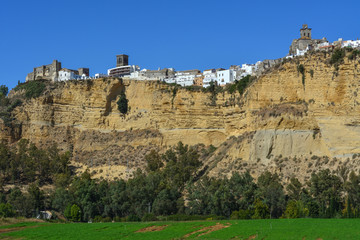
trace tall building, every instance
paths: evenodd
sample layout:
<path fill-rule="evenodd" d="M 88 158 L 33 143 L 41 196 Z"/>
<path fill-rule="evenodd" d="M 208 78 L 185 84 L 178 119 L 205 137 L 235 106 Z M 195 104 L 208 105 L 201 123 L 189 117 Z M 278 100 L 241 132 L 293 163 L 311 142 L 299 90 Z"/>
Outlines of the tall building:
<path fill-rule="evenodd" d="M 303 24 L 301 29 L 300 30 L 300 37 L 299 39 L 295 39 L 293 40 L 289 50 L 289 55 L 295 55 L 293 56 L 300 55 L 304 55 L 306 51 L 313 50 L 317 44 L 319 44 L 327 42 L 326 38 L 320 39 L 312 39 L 311 33 L 312 29 L 308 27 L 308 25 L 307 24 Z"/>
<path fill-rule="evenodd" d="M 117 58 L 117 62 L 116 67 L 125 66 L 129 65 L 128 64 L 128 60 L 129 56 L 124 54 L 120 54 L 122 55 L 117 55 L 116 58 Z"/>
<path fill-rule="evenodd" d="M 310 27 L 309 29 L 307 24 L 303 24 L 302 28 L 300 30 L 300 38 L 303 39 L 307 39 L 311 40 L 311 30 L 312 30 Z"/>
<path fill-rule="evenodd" d="M 138 66 L 128 64 L 128 60 L 129 56 L 124 54 L 122 54 L 116 56 L 116 67 L 114 68 L 108 69 L 108 75 L 111 77 L 119 77 L 130 76 L 132 72 L 138 71 L 140 70 Z"/>

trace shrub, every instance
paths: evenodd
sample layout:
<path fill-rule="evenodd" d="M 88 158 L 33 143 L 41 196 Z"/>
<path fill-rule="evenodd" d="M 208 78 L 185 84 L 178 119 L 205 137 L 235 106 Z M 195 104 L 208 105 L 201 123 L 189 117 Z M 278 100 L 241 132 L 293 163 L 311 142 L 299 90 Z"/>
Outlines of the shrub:
<path fill-rule="evenodd" d="M 331 57 L 330 62 L 331 65 L 335 65 L 335 67 L 339 65 L 343 62 L 343 58 L 345 57 L 345 50 L 343 49 L 335 49 L 335 50 Z"/>
<path fill-rule="evenodd" d="M 230 216 L 230 219 L 234 220 L 239 219 L 239 211 L 233 211 Z"/>
<path fill-rule="evenodd" d="M 43 92 L 44 91 L 46 86 L 44 82 L 41 80 L 38 80 L 34 81 L 30 81 L 23 84 L 19 85 L 14 88 L 14 91 L 24 90 L 25 92 L 25 97 L 28 99 L 32 98 L 36 98 L 40 96 Z"/>
<path fill-rule="evenodd" d="M 15 216 L 15 211 L 14 213 L 13 206 L 10 204 L 8 203 L 4 204 L 6 203 L 1 203 L 0 206 L 0 217 L 11 217 Z"/>
<path fill-rule="evenodd" d="M 283 217 L 288 218 L 299 218 L 300 216 L 300 212 L 296 201 L 292 200 L 290 201 L 289 201 L 286 207 L 286 209 L 284 213 Z"/>
<path fill-rule="evenodd" d="M 81 221 L 81 211 L 80 207 L 75 204 L 74 203 L 71 207 L 71 220 L 75 222 L 77 222 Z"/>
<path fill-rule="evenodd" d="M 120 95 L 120 97 L 117 103 L 118 105 L 118 109 L 122 114 L 126 114 L 128 111 L 128 99 L 126 98 L 125 91 L 122 91 Z"/>
<path fill-rule="evenodd" d="M 360 51 L 356 49 L 352 51 L 352 52 L 348 57 L 349 60 L 355 60 L 357 57 L 358 56 L 360 55 Z"/>
<path fill-rule="evenodd" d="M 149 213 L 145 214 L 142 218 L 141 221 L 145 222 L 154 221 L 158 221 L 158 219 L 155 215 L 151 213 Z"/>
<path fill-rule="evenodd" d="M 251 219 L 251 217 L 253 214 L 253 212 L 252 211 L 248 209 L 246 210 L 240 209 L 239 212 L 239 219 Z"/>
<path fill-rule="evenodd" d="M 302 83 L 304 87 L 305 85 L 305 68 L 303 64 L 299 64 L 297 68 L 298 72 L 300 72 L 302 76 Z"/>
<path fill-rule="evenodd" d="M 3 95 L 1 96 L 6 96 L 8 93 L 8 87 L 7 87 L 4 85 L 0 85 L 0 96 Z"/>
<path fill-rule="evenodd" d="M 129 214 L 131 215 L 127 216 L 126 221 L 131 222 L 140 222 L 141 220 L 138 216 L 134 214 Z"/>
<path fill-rule="evenodd" d="M 68 205 L 67 206 L 64 211 L 64 215 L 67 220 L 71 221 L 71 205 L 70 204 Z"/>
<path fill-rule="evenodd" d="M 311 68 L 310 73 L 311 78 L 313 78 L 314 74 L 314 70 L 312 69 Z"/>
<path fill-rule="evenodd" d="M 298 72 L 299 72 L 303 75 L 305 72 L 305 68 L 303 64 L 299 64 L 297 67 Z"/>
<path fill-rule="evenodd" d="M 94 217 L 93 222 L 96 223 L 102 222 L 102 217 L 98 215 Z"/>
<path fill-rule="evenodd" d="M 254 219 L 265 219 L 269 218 L 270 211 L 269 210 L 268 206 L 259 199 L 256 199 L 254 203 L 254 215 L 251 217 Z"/>

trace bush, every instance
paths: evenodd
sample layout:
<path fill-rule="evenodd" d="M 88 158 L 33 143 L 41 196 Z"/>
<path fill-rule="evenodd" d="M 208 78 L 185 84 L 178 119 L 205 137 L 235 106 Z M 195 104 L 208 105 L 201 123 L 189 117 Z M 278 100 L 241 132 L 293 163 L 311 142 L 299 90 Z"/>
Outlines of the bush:
<path fill-rule="evenodd" d="M 151 213 L 149 213 L 145 214 L 142 218 L 141 221 L 145 222 L 154 221 L 158 221 L 158 219 L 155 215 Z"/>
<path fill-rule="evenodd" d="M 265 219 L 269 218 L 269 214 L 270 212 L 268 206 L 259 199 L 256 199 L 254 203 L 254 215 L 251 217 L 254 219 Z"/>
<path fill-rule="evenodd" d="M 13 206 L 10 204 L 8 203 L 4 204 L 6 203 L 1 203 L 0 206 L 0 217 L 14 217 L 15 215 L 15 211 L 14 213 Z"/>
<path fill-rule="evenodd" d="M 14 88 L 14 91 L 24 90 L 25 92 L 25 97 L 28 99 L 32 98 L 36 98 L 40 96 L 43 92 L 44 91 L 46 86 L 43 80 L 37 80 L 35 81 L 30 81 L 23 84 L 19 85 Z"/>
<path fill-rule="evenodd" d="M 303 75 L 305 72 L 305 68 L 303 64 L 299 64 L 297 67 L 298 72 L 299 72 Z"/>
<path fill-rule="evenodd" d="M 331 57 L 330 62 L 331 65 L 335 65 L 335 67 L 339 65 L 343 62 L 343 58 L 345 57 L 345 50 L 343 49 L 335 49 L 335 50 Z"/>
<path fill-rule="evenodd" d="M 118 109 L 122 114 L 126 114 L 128 111 L 128 99 L 126 98 L 125 91 L 122 91 L 120 95 L 120 97 L 117 103 L 118 105 Z"/>
<path fill-rule="evenodd" d="M 360 55 L 360 51 L 356 49 L 352 51 L 352 52 L 348 57 L 349 60 L 355 60 L 357 57 L 358 56 Z"/>
<path fill-rule="evenodd" d="M 81 211 L 80 207 L 75 204 L 73 204 L 71 208 L 71 220 L 75 222 L 77 222 L 81 221 Z"/>
<path fill-rule="evenodd" d="M 297 202 L 293 200 L 292 200 L 288 202 L 286 209 L 283 216 L 285 218 L 299 218 L 300 216 L 300 210 L 299 210 Z"/>
<path fill-rule="evenodd" d="M 233 211 L 230 216 L 231 221 L 232 220 L 236 220 L 239 219 L 239 211 Z"/>
<path fill-rule="evenodd" d="M 238 213 L 239 213 L 239 219 L 251 219 L 251 217 L 253 214 L 254 213 L 250 210 L 246 210 L 240 209 Z"/>
<path fill-rule="evenodd" d="M 139 216 L 138 218 L 138 216 L 134 214 L 129 214 L 131 215 L 127 216 L 126 221 L 131 222 L 140 222 L 141 220 Z"/>
<path fill-rule="evenodd" d="M 0 85 L 0 96 L 6 96 L 8 93 L 8 87 L 7 87 L 4 85 Z"/>

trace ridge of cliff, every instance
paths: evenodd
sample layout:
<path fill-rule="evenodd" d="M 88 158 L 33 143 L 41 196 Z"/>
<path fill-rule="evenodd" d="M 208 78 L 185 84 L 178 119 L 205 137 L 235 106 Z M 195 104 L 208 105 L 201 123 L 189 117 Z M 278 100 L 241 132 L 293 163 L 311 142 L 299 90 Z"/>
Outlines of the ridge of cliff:
<path fill-rule="evenodd" d="M 216 93 L 194 88 L 184 88 L 155 81 L 143 81 L 111 78 L 91 80 L 47 83 L 44 91 L 39 97 L 26 100 L 11 111 L 12 118 L 10 126 L 0 119 L 0 139 L 13 143 L 24 138 L 38 145 L 45 146 L 56 143 L 59 148 L 72 153 L 72 162 L 80 171 L 89 168 L 95 173 L 95 177 L 114 178 L 128 178 L 136 168 L 145 168 L 144 156 L 153 149 L 161 152 L 180 141 L 189 145 L 203 144 L 217 147 L 216 151 L 203 160 L 205 174 L 218 177 L 230 175 L 232 171 L 241 171 L 250 170 L 255 177 L 266 169 L 277 172 L 287 179 L 294 175 L 301 175 L 305 180 L 314 171 L 323 167 L 335 170 L 344 163 L 358 171 L 357 156 L 360 151 L 360 123 L 359 104 L 360 74 L 359 60 L 345 57 L 337 64 L 332 63 L 331 54 L 319 52 L 284 61 L 252 82 L 241 96 L 237 91 L 231 94 L 226 90 Z M 125 115 L 118 110 L 117 103 L 121 92 L 125 92 L 129 107 L 129 112 Z M 22 97 L 23 91 L 19 90 L 10 92 L 9 98 Z"/>

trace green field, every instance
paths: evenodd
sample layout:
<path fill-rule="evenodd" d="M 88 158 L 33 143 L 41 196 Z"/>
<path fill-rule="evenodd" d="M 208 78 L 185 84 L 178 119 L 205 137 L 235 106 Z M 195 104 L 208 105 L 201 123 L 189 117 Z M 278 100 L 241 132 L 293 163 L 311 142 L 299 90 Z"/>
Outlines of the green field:
<path fill-rule="evenodd" d="M 0 227 L 0 239 L 137 239 L 141 240 L 148 239 L 278 239 L 360 239 L 360 219 L 283 219 L 269 220 L 241 220 L 205 221 L 183 222 L 159 222 L 137 223 L 68 223 L 64 224 L 56 223 L 21 223 L 10 225 Z M 143 232 L 136 231 L 143 229 Z"/>

